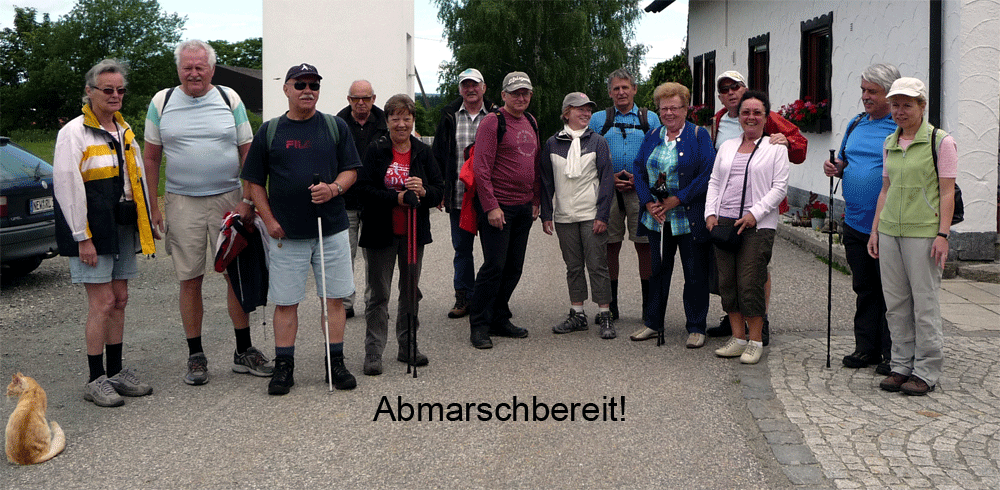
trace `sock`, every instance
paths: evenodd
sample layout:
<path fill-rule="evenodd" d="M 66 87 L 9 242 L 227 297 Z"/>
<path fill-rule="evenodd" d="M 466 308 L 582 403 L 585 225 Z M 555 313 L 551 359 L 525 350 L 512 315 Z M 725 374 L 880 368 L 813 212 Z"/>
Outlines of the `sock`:
<path fill-rule="evenodd" d="M 580 314 L 584 313 L 585 312 L 584 307 L 583 305 L 571 305 L 571 307 L 575 313 Z"/>
<path fill-rule="evenodd" d="M 287 347 L 275 347 L 275 358 L 279 357 L 294 358 L 295 345 Z"/>
<path fill-rule="evenodd" d="M 736 340 L 738 345 L 747 345 L 748 341 L 745 339 L 739 339 L 737 338 Z"/>
<path fill-rule="evenodd" d="M 105 346 L 106 358 L 106 373 L 110 378 L 118 374 L 122 369 L 122 356 L 123 346 L 122 342 L 117 344 L 108 344 Z"/>
<path fill-rule="evenodd" d="M 763 347 L 763 343 L 758 341 L 748 340 L 749 344 L 752 344 L 757 346 L 758 347 Z"/>
<path fill-rule="evenodd" d="M 189 349 L 189 356 L 195 354 L 204 352 L 202 347 L 201 336 L 192 338 L 188 338 L 187 341 Z"/>
<path fill-rule="evenodd" d="M 603 313 L 608 312 L 610 311 L 609 307 L 599 307 L 599 313 Z"/>
<path fill-rule="evenodd" d="M 90 378 L 88 382 L 92 382 L 101 376 L 106 374 L 105 372 L 103 360 L 103 354 L 93 355 L 87 355 L 90 374 Z"/>
<path fill-rule="evenodd" d="M 343 341 L 338 343 L 328 343 L 330 358 L 332 359 L 343 358 Z"/>
<path fill-rule="evenodd" d="M 236 351 L 241 354 L 246 352 L 252 345 L 250 332 L 250 328 L 248 326 L 247 328 L 235 329 L 236 345 Z"/>

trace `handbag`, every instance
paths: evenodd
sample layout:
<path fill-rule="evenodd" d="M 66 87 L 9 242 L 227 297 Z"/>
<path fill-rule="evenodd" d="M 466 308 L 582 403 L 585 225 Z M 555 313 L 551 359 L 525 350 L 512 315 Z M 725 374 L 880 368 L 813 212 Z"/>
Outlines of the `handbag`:
<path fill-rule="evenodd" d="M 742 235 L 738 233 L 738 228 L 732 223 L 717 223 L 710 231 L 711 241 L 721 250 L 733 253 L 737 252 L 740 248 L 742 244 Z M 745 201 L 749 169 L 750 162 L 763 139 L 763 135 L 757 142 L 747 161 L 742 190 L 740 209 L 738 215 L 742 218 Z"/>

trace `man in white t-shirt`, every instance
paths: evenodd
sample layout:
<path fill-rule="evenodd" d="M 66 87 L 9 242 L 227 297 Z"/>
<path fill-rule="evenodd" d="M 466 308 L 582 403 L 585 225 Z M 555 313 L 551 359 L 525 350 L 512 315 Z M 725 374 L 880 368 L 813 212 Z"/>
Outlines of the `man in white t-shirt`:
<path fill-rule="evenodd" d="M 152 224 L 162 233 L 166 233 L 166 250 L 171 256 L 180 285 L 179 301 L 181 317 L 189 348 L 188 371 L 184 379 L 187 384 L 200 385 L 208 382 L 207 358 L 202 347 L 201 337 L 203 314 L 202 286 L 207 253 L 214 254 L 221 221 L 226 212 L 235 211 L 248 223 L 254 213 L 248 189 L 241 188 L 239 175 L 253 136 L 244 105 L 235 91 L 226 87 L 212 85 L 216 58 L 213 47 L 199 40 L 189 40 L 179 44 L 174 53 L 181 86 L 162 90 L 154 96 L 146 113 L 143 159 L 150 189 L 158 189 L 161 163 L 166 156 L 165 218 L 157 205 L 151 207 Z M 227 274 L 227 308 L 234 327 L 237 344 L 232 368 L 234 372 L 266 377 L 272 375 L 273 367 L 262 353 L 251 345 L 248 313 L 240 304 Z"/>

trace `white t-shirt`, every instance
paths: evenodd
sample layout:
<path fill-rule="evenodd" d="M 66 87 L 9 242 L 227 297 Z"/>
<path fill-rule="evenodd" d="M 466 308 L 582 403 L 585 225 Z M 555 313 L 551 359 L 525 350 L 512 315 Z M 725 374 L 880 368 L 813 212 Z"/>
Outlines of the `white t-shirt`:
<path fill-rule="evenodd" d="M 164 90 L 157 94 L 150 103 L 145 123 L 144 140 L 149 143 L 162 146 L 166 164 L 166 192 L 190 196 L 207 196 L 220 194 L 240 188 L 239 178 L 240 166 L 238 146 L 252 142 L 253 135 L 243 103 L 234 90 L 224 88 L 234 109 L 227 105 L 215 87 L 203 96 L 195 98 L 187 95 L 178 87 L 173 91 L 161 115 L 157 103 L 162 105 Z"/>

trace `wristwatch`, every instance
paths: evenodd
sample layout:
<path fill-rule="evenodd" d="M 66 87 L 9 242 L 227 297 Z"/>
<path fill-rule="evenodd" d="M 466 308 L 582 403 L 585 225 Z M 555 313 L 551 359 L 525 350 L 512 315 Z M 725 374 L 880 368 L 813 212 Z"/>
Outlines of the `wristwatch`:
<path fill-rule="evenodd" d="M 339 195 L 343 194 L 344 190 L 343 187 L 337 182 L 335 181 L 331 184 L 336 186 L 338 190 L 338 195 Z"/>
<path fill-rule="evenodd" d="M 937 235 L 938 236 L 943 238 L 947 240 L 949 239 L 949 235 L 944 233 L 938 232 Z"/>

